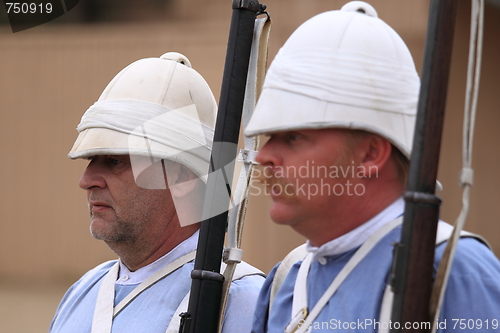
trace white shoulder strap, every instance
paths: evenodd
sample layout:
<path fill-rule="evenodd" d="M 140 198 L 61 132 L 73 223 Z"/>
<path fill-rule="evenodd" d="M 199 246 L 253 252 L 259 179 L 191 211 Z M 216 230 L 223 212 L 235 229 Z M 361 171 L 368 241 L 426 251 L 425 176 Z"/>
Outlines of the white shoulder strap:
<path fill-rule="evenodd" d="M 446 222 L 440 221 L 438 225 L 436 240 L 436 246 L 437 246 L 447 241 L 451 236 L 454 227 Z M 465 231 L 461 231 L 460 233 L 460 237 L 462 238 L 467 237 L 474 238 L 486 245 L 487 247 L 491 249 L 492 248 L 485 238 L 477 234 Z"/>
<path fill-rule="evenodd" d="M 376 245 L 383 237 L 396 227 L 402 223 L 402 217 L 400 217 L 388 223 L 387 223 L 380 228 L 366 240 L 337 275 L 325 292 L 317 302 L 313 308 L 308 314 L 301 324 L 296 326 L 296 329 L 289 325 L 287 328 L 286 332 L 305 333 L 310 327 L 313 322 L 343 282 L 355 268 Z M 303 285 L 302 288 L 307 288 L 306 283 L 308 281 L 303 281 Z M 307 300 L 304 306 L 307 306 Z"/>
<path fill-rule="evenodd" d="M 193 251 L 175 260 L 161 269 L 157 272 L 153 274 L 145 280 L 137 287 L 124 298 L 114 309 L 113 318 L 117 315 L 131 302 L 141 293 L 145 290 L 174 271 L 178 269 L 187 263 L 195 259 L 196 251 Z"/>
<path fill-rule="evenodd" d="M 114 304 L 114 284 L 118 276 L 119 268 L 119 262 L 117 261 L 111 268 L 108 273 L 104 277 L 99 289 L 92 323 L 92 333 L 110 333 L 112 327 Z"/>
<path fill-rule="evenodd" d="M 169 324 L 167 328 L 166 333 L 179 333 L 180 321 L 181 319 L 180 314 L 187 311 L 188 307 L 190 293 L 189 290 L 183 299 L 174 313 Z M 235 281 L 241 279 L 246 276 L 255 275 L 260 275 L 266 278 L 266 275 L 261 271 L 245 262 L 242 262 L 237 265 L 233 276 L 231 281 Z M 221 271 L 223 272 L 226 266 L 223 262 L 221 265 Z"/>
<path fill-rule="evenodd" d="M 302 244 L 290 252 L 283 260 L 280 264 L 277 269 L 271 286 L 269 306 L 269 312 L 274 300 L 283 282 L 292 266 L 297 262 L 303 260 L 306 256 L 308 252 L 306 250 L 306 244 Z"/>
<path fill-rule="evenodd" d="M 394 294 L 389 283 L 386 287 L 383 297 L 381 308 L 380 317 L 380 326 L 379 333 L 389 333 L 389 322 L 391 318 L 392 307 Z M 451 237 L 453 230 L 453 226 L 445 222 L 440 221 L 438 225 L 436 239 L 436 246 L 437 246 L 447 241 Z M 491 248 L 487 241 L 479 235 L 464 231 L 460 231 L 460 238 L 469 237 L 474 238 L 478 240 L 483 243 L 490 248 Z M 382 323 L 388 323 L 385 325 Z"/>
<path fill-rule="evenodd" d="M 251 265 L 243 261 L 237 265 L 236 268 L 235 272 L 232 278 L 233 282 L 247 276 L 255 275 L 259 275 L 265 278 L 266 274 L 262 272 L 262 271 Z M 221 270 L 222 272 L 222 267 Z"/>
<path fill-rule="evenodd" d="M 115 286 L 115 282 L 118 276 L 119 270 L 119 261 L 115 263 L 104 277 L 98 292 L 92 323 L 92 333 L 111 333 L 113 319 L 117 315 L 140 294 L 151 286 L 188 262 L 194 260 L 196 251 L 192 251 L 175 260 L 147 278 L 129 294 L 114 308 Z"/>

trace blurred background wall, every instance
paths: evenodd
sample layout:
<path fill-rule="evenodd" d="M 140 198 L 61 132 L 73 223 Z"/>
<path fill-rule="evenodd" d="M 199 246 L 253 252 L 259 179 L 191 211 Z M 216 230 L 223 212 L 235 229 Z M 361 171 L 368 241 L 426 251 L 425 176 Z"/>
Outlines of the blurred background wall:
<path fill-rule="evenodd" d="M 75 9 L 53 22 L 28 30 L 13 34 L 8 25 L 4 10 L 0 7 L 0 77 L 0 139 L 2 149 L 0 172 L 0 332 L 45 332 L 60 298 L 66 289 L 87 270 L 102 262 L 117 257 L 103 243 L 92 238 L 88 230 L 88 217 L 85 192 L 78 187 L 78 179 L 88 162 L 69 160 L 66 156 L 77 134 L 75 128 L 85 110 L 95 102 L 106 85 L 120 70 L 135 60 L 147 57 L 157 57 L 168 51 L 178 51 L 188 56 L 196 70 L 202 74 L 218 97 L 220 88 L 231 10 L 230 0 L 181 0 L 117 1 L 81 0 Z M 496 252 L 500 254 L 500 227 L 497 221 L 500 180 L 498 175 L 500 131 L 499 61 L 500 1 L 487 1 L 484 54 L 473 165 L 475 173 L 470 212 L 466 228 L 487 237 Z M 453 222 L 460 211 L 461 191 L 457 184 L 458 174 L 461 167 L 461 135 L 470 14 L 470 1 L 459 0 L 459 5 L 439 175 L 443 187 L 442 219 Z M 268 200 L 263 197 L 251 197 L 244 238 L 245 260 L 267 272 L 293 248 L 305 241 L 288 228 L 274 225 L 267 216 Z M 409 45 L 419 72 L 421 67 L 429 0 L 371 0 L 381 18 L 391 25 Z M 273 19 L 269 55 L 270 61 L 290 34 L 304 21 L 316 14 L 328 10 L 338 9 L 346 2 L 335 0 L 264 0 Z M 23 320 L 25 312 L 31 312 L 31 321 Z"/>

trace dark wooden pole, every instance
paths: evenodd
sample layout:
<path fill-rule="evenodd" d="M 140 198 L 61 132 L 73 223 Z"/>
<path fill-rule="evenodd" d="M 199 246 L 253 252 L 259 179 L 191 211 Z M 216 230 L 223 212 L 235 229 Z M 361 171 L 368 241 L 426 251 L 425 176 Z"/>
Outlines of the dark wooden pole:
<path fill-rule="evenodd" d="M 458 0 L 431 0 L 421 81 L 421 86 L 407 191 L 404 196 L 406 202 L 401 239 L 400 243 L 396 245 L 393 265 L 392 284 L 395 293 L 391 321 L 391 333 L 412 331 L 425 332 L 430 331 L 430 321 L 429 306 L 431 291 L 436 233 L 441 200 L 435 194 L 435 190 L 449 74 L 456 13 Z"/>
<path fill-rule="evenodd" d="M 228 167 L 236 158 L 241 119 L 256 15 L 266 9 L 256 0 L 233 0 L 232 7 L 232 16 L 220 97 L 211 158 L 210 172 L 208 176 L 203 215 L 210 218 L 202 221 L 194 269 L 191 275 L 192 281 L 188 312 L 183 314 L 180 332 L 191 333 L 217 333 L 218 327 L 224 278 L 220 273 L 222 254 L 228 214 L 227 210 L 230 203 L 230 188 L 234 170 Z"/>

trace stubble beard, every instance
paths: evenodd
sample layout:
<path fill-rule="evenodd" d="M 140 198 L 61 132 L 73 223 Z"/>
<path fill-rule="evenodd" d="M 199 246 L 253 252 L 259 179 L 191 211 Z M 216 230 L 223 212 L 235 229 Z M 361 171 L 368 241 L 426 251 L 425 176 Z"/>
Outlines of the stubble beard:
<path fill-rule="evenodd" d="M 115 218 L 111 220 L 105 218 L 105 214 L 94 212 L 90 214 L 90 231 L 92 236 L 96 239 L 107 242 L 120 243 L 129 243 L 134 241 L 140 232 L 140 222 L 139 224 L 122 219 L 118 214 L 115 214 Z"/>

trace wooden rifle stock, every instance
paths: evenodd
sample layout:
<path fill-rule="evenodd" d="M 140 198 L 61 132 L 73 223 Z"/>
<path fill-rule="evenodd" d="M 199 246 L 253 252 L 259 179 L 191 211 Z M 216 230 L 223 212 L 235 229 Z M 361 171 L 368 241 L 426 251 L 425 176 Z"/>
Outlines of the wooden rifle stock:
<path fill-rule="evenodd" d="M 430 322 L 429 305 L 431 292 L 436 233 L 441 200 L 435 195 L 435 191 L 445 107 L 448 81 L 451 59 L 455 20 L 458 0 L 431 0 L 421 81 L 421 86 L 407 191 L 404 196 L 406 203 L 400 244 L 396 244 L 391 282 L 394 293 L 394 299 L 390 327 L 390 333 L 405 331 L 430 332 L 430 326 L 422 324 Z"/>

